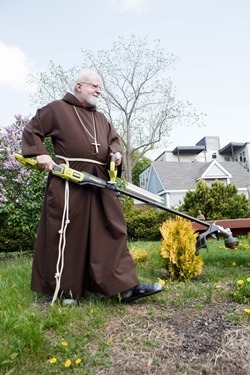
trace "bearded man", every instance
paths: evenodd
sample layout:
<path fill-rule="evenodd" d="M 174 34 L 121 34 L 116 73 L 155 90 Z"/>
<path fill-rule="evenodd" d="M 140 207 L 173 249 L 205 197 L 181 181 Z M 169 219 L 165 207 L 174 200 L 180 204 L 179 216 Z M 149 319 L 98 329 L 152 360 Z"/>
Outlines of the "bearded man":
<path fill-rule="evenodd" d="M 31 287 L 33 291 L 52 297 L 52 303 L 58 298 L 77 300 L 83 296 L 85 291 L 99 293 L 105 296 L 111 296 L 121 293 L 121 301 L 128 302 L 162 291 L 163 287 L 159 284 L 149 285 L 139 283 L 136 273 L 136 269 L 126 244 L 127 231 L 121 204 L 115 192 L 88 185 L 83 187 L 57 177 L 49 172 L 41 214 L 33 261 Z M 68 93 L 61 99 L 52 102 L 40 109 L 23 130 L 22 147 L 22 154 L 26 157 L 35 157 L 39 167 L 51 172 L 54 163 L 58 164 L 63 163 L 74 169 L 92 174 L 105 181 L 109 180 L 108 167 L 111 155 L 115 154 L 118 173 L 121 173 L 122 149 L 117 135 L 112 126 L 101 112 L 97 111 L 96 107 L 101 93 L 101 80 L 99 75 L 94 71 L 86 69 L 79 74 L 74 83 L 74 94 Z M 43 143 L 45 137 L 51 137 L 55 153 L 55 160 L 51 158 Z"/>

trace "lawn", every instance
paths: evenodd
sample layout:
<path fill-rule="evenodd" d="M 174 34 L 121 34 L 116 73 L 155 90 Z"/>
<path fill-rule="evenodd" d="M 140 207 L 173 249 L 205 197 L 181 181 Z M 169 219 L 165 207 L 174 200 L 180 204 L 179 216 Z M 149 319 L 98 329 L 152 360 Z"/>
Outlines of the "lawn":
<path fill-rule="evenodd" d="M 30 292 L 30 281 L 32 257 L 28 255 L 0 257 L 0 278 L 1 294 L 0 317 L 1 348 L 0 355 L 0 374 L 36 375 L 41 374 L 127 374 L 231 374 L 249 375 L 250 351 L 250 249 L 245 238 L 240 238 L 240 246 L 234 250 L 225 249 L 222 241 L 208 240 L 208 253 L 204 248 L 200 251 L 204 260 L 204 270 L 196 280 L 181 282 L 170 280 L 158 256 L 159 243 L 136 243 L 148 252 L 149 258 L 137 266 L 139 278 L 143 282 L 165 282 L 165 290 L 157 295 L 125 305 L 119 302 L 119 297 L 107 298 L 91 294 L 86 295 L 77 306 L 66 306 L 56 303 L 52 306 L 42 297 Z"/>

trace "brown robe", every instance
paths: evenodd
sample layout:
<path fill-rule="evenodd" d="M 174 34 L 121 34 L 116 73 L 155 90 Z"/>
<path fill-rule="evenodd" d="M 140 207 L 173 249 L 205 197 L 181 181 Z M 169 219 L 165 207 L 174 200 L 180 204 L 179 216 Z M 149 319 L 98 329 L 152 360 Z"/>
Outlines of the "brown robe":
<path fill-rule="evenodd" d="M 69 222 L 66 233 L 66 245 L 64 255 L 64 266 L 61 278 L 59 296 L 79 298 L 83 295 L 84 291 L 98 292 L 107 296 L 111 296 L 128 289 L 138 284 L 135 265 L 128 250 L 126 243 L 127 231 L 121 204 L 115 192 L 97 187 L 88 185 L 82 186 L 69 182 Z M 51 137 L 56 155 L 60 155 L 70 158 L 82 158 L 95 160 L 108 164 L 105 166 L 88 162 L 76 161 L 70 162 L 70 167 L 80 171 L 88 172 L 106 181 L 110 179 L 107 170 L 111 152 L 122 151 L 117 135 L 102 113 L 98 112 L 95 107 L 88 108 L 83 106 L 74 95 L 67 93 L 62 100 L 57 100 L 38 110 L 36 114 L 24 129 L 22 143 L 22 152 L 24 156 L 29 157 L 48 153 L 44 146 L 43 141 L 45 137 Z M 58 254 L 59 232 L 61 225 L 64 203 L 64 196 L 65 180 L 50 173 L 48 179 L 41 215 L 35 249 L 32 271 L 31 287 L 33 291 L 49 295 L 54 295 L 56 282 L 55 277 Z M 92 144 L 93 140 L 82 126 L 74 110 L 75 106 L 86 128 L 93 134 L 93 114 L 96 123 L 97 141 L 100 145 L 97 154 Z M 57 164 L 63 163 L 61 159 L 55 158 Z"/>

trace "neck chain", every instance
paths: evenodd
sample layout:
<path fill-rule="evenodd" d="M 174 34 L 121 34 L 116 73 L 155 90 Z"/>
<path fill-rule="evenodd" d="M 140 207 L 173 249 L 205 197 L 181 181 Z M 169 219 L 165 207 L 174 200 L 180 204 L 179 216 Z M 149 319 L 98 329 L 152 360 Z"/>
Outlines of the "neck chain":
<path fill-rule="evenodd" d="M 93 115 L 93 111 L 92 114 L 92 118 L 94 131 L 94 135 L 91 134 L 84 124 L 77 111 L 75 106 L 73 106 L 76 114 L 80 122 L 84 129 L 87 133 L 94 141 L 92 144 L 94 146 L 95 146 L 96 153 L 98 153 L 98 146 L 100 146 L 99 142 L 98 144 L 97 141 L 96 127 Z"/>

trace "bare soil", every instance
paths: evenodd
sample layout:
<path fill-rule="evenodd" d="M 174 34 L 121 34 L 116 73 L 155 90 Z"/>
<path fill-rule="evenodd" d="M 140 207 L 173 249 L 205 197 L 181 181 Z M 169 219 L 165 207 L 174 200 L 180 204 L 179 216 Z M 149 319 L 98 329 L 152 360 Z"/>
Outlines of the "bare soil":
<path fill-rule="evenodd" d="M 174 375 L 178 374 L 231 375 L 250 375 L 250 326 L 246 324 L 242 325 L 235 323 L 233 317 L 242 306 L 233 303 L 215 302 L 201 306 L 190 305 L 178 306 L 165 305 L 152 301 L 141 300 L 126 307 L 126 314 L 119 318 L 115 317 L 111 318 L 103 333 L 104 337 L 110 348 L 111 356 L 111 365 L 106 369 L 97 368 L 95 374 L 123 375 L 136 374 L 159 374 Z"/>

